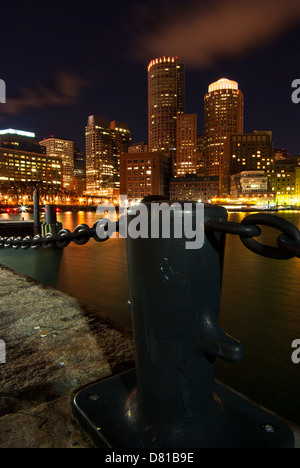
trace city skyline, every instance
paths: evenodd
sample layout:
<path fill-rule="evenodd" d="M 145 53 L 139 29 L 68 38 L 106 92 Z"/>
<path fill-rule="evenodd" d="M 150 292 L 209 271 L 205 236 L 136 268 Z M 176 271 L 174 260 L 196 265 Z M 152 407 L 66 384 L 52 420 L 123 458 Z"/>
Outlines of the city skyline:
<path fill-rule="evenodd" d="M 147 67 L 151 59 L 171 53 L 162 32 L 168 23 L 166 8 L 161 1 L 155 1 L 151 7 L 144 2 L 127 1 L 111 6 L 89 1 L 82 8 L 82 3 L 65 1 L 58 6 L 54 1 L 45 19 L 38 7 L 38 3 L 33 1 L 24 7 L 17 1 L 13 12 L 10 5 L 6 6 L 6 13 L 14 18 L 14 38 L 9 40 L 9 24 L 4 23 L 0 36 L 4 45 L 1 78 L 5 80 L 7 88 L 7 104 L 0 104 L 0 128 L 19 128 L 35 132 L 41 140 L 52 135 L 72 141 L 83 150 L 84 146 L 84 128 L 88 115 L 104 115 L 110 120 L 116 119 L 127 122 L 132 132 L 132 142 L 148 141 L 147 102 Z M 292 155 L 299 154 L 298 129 L 300 106 L 292 102 L 292 82 L 299 77 L 300 73 L 297 63 L 297 45 L 299 28 L 296 21 L 299 16 L 295 8 L 295 21 L 279 33 L 280 25 L 270 26 L 269 35 L 242 51 L 231 52 L 228 43 L 225 50 L 213 50 L 211 60 L 204 63 L 203 57 L 191 57 L 184 48 L 177 52 L 180 62 L 185 64 L 186 76 L 186 113 L 195 113 L 198 117 L 198 133 L 204 133 L 204 97 L 210 84 L 224 77 L 238 82 L 245 96 L 245 133 L 256 130 L 273 132 L 274 148 L 284 148 Z M 193 0 L 186 2 L 175 1 L 171 21 L 174 26 L 179 15 L 184 12 L 187 21 L 196 4 Z M 150 36 L 162 38 L 159 47 L 152 45 L 145 46 L 145 38 Z M 215 2 L 210 8 L 216 19 L 220 2 Z M 237 39 L 241 24 L 235 22 L 233 26 Z M 290 0 L 285 8 L 289 11 L 297 3 Z M 37 34 L 32 38 L 27 32 L 31 27 Z M 169 37 L 172 32 L 170 28 L 165 30 Z M 94 29 L 96 18 L 98 22 L 98 29 Z M 159 20 L 155 30 L 155 20 L 158 16 Z M 272 10 L 277 11 L 277 1 Z M 195 18 L 201 19 L 196 10 Z M 136 44 L 143 44 L 143 51 Z M 88 26 L 84 21 L 89 16 Z M 52 33 L 55 25 L 57 34 Z"/>

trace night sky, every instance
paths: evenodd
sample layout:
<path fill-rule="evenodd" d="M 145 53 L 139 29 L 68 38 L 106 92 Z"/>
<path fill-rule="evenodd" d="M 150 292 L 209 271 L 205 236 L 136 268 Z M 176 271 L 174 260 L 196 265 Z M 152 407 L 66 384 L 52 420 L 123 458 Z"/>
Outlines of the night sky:
<path fill-rule="evenodd" d="M 300 153 L 299 130 L 300 105 L 293 104 L 291 97 L 293 80 L 300 79 L 300 0 L 164 0 L 121 0 L 93 1 L 62 0 L 58 1 L 17 1 L 1 3 L 1 55 L 0 78 L 5 80 L 7 88 L 7 104 L 0 104 L 0 128 L 15 128 L 35 132 L 40 140 L 52 135 L 72 140 L 84 151 L 84 131 L 88 116 L 94 114 L 113 120 L 128 122 L 134 142 L 147 141 L 147 67 L 151 59 L 164 55 L 176 55 L 186 66 L 186 113 L 198 113 L 198 132 L 203 133 L 203 100 L 209 84 L 223 77 L 237 81 L 245 96 L 245 133 L 257 130 L 273 130 L 274 148 L 286 148 L 292 156 Z"/>

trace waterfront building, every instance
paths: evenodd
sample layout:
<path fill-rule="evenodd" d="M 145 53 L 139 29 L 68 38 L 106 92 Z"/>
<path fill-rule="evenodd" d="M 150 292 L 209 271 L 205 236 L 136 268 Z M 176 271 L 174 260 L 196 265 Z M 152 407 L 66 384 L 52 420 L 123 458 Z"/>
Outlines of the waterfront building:
<path fill-rule="evenodd" d="M 241 197 L 246 197 L 250 198 L 263 196 L 268 194 L 268 178 L 264 170 L 254 170 L 252 171 L 243 171 L 237 174 L 230 176 L 230 196 L 238 198 Z"/>
<path fill-rule="evenodd" d="M 211 200 L 214 198 L 218 197 L 219 189 L 219 178 L 216 176 L 204 176 L 200 177 L 194 176 L 188 176 L 184 177 L 171 178 L 170 183 L 170 200 L 180 200 L 184 201 L 189 200 L 194 200 L 195 201 L 200 200 L 204 202 Z"/>
<path fill-rule="evenodd" d="M 276 197 L 284 195 L 290 196 L 292 197 L 296 195 L 299 196 L 300 184 L 299 180 L 300 172 L 300 157 L 291 158 L 291 157 L 286 159 L 281 159 L 274 161 L 272 165 L 267 169 L 267 174 L 269 181 L 270 190 Z"/>
<path fill-rule="evenodd" d="M 226 139 L 233 134 L 239 134 L 243 133 L 244 112 L 244 97 L 237 82 L 224 78 L 210 85 L 204 99 L 204 124 L 205 136 L 204 153 L 205 175 L 219 177 L 220 181 L 220 192 L 221 190 L 221 179 L 224 169 L 224 148 Z"/>
<path fill-rule="evenodd" d="M 181 177 L 190 174 L 196 175 L 197 169 L 197 114 L 177 114 L 177 135 L 176 152 L 175 177 Z"/>
<path fill-rule="evenodd" d="M 273 162 L 273 150 L 272 131 L 255 131 L 252 133 L 247 133 L 230 135 L 226 140 L 224 146 L 224 159 L 222 179 L 221 178 L 222 195 L 225 196 L 229 194 L 230 180 L 230 176 L 247 171 L 267 171 Z"/>
<path fill-rule="evenodd" d="M 274 149 L 273 154 L 273 159 L 274 161 L 287 159 L 291 156 L 290 155 L 286 149 Z"/>
<path fill-rule="evenodd" d="M 63 189 L 70 190 L 73 177 L 74 173 L 74 142 L 64 139 L 56 138 L 52 136 L 39 142 L 43 146 L 46 148 L 46 153 L 48 157 L 57 157 L 61 159 L 63 172 Z"/>
<path fill-rule="evenodd" d="M 178 63 L 177 57 L 163 57 L 152 60 L 148 67 L 148 131 L 149 143 L 148 148 L 150 152 L 160 152 L 172 158 L 173 169 L 173 173 L 176 174 L 176 149 L 177 115 L 184 112 L 184 88 L 185 84 L 184 69 L 184 65 Z"/>
<path fill-rule="evenodd" d="M 171 168 L 171 158 L 159 152 L 143 152 L 139 153 L 125 153 L 121 154 L 120 163 L 120 195 L 127 195 L 129 200 L 141 199 L 146 196 L 156 195 L 162 196 L 169 200 L 169 183 Z"/>
<path fill-rule="evenodd" d="M 145 142 L 138 142 L 140 143 L 136 143 L 130 146 L 129 145 L 128 151 L 129 153 L 133 153 L 148 152 L 148 144 Z"/>
<path fill-rule="evenodd" d="M 18 149 L 4 148 L 0 147 L 0 182 L 2 186 L 11 183 L 17 190 L 17 185 L 21 183 L 22 185 L 26 186 L 26 184 L 32 185 L 32 183 L 36 182 L 49 185 L 54 189 L 60 189 L 62 184 L 62 165 L 61 158 L 52 156 L 48 156 L 34 152 L 24 151 Z"/>
<path fill-rule="evenodd" d="M 295 169 L 295 178 L 296 182 L 295 187 L 295 195 L 298 197 L 300 197 L 300 166 L 297 166 Z M 299 204 L 299 200 L 298 198 L 298 202 Z"/>
<path fill-rule="evenodd" d="M 244 171 L 267 170 L 273 161 L 273 150 L 272 131 L 255 131 L 251 133 L 230 135 L 225 144 L 224 157 L 224 174 L 231 175 Z"/>
<path fill-rule="evenodd" d="M 35 133 L 21 130 L 10 129 L 0 130 L 0 182 L 2 186 L 7 186 L 11 183 L 17 189 L 18 184 L 26 187 L 26 183 L 31 186 L 34 181 L 43 184 L 47 184 L 56 189 L 61 188 L 62 180 L 62 166 L 61 159 L 57 157 L 46 157 L 46 148 L 38 143 Z"/>
<path fill-rule="evenodd" d="M 31 153 L 46 154 L 46 148 L 38 143 L 38 139 L 36 138 L 35 133 L 21 130 L 11 129 L 0 130 L 0 147 L 13 150 L 25 151 Z"/>
<path fill-rule="evenodd" d="M 92 115 L 88 119 L 85 133 L 86 139 L 86 189 L 88 195 L 98 195 L 102 197 L 114 197 L 119 195 L 120 191 L 120 155 L 127 152 L 131 142 L 131 134 L 129 130 L 128 124 L 116 121 L 109 122 L 106 118 Z"/>

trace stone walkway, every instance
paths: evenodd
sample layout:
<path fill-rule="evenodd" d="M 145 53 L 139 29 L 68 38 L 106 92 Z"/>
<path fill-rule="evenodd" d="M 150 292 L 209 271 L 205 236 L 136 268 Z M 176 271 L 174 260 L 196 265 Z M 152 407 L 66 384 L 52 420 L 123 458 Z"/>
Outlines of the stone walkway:
<path fill-rule="evenodd" d="M 0 448 L 90 448 L 94 445 L 81 429 L 72 415 L 72 400 L 77 390 L 98 380 L 134 367 L 134 352 L 131 331 L 119 329 L 105 317 L 96 319 L 92 311 L 79 304 L 77 300 L 58 291 L 35 282 L 0 265 L 0 340 L 4 340 L 6 347 L 6 363 L 0 364 Z"/>

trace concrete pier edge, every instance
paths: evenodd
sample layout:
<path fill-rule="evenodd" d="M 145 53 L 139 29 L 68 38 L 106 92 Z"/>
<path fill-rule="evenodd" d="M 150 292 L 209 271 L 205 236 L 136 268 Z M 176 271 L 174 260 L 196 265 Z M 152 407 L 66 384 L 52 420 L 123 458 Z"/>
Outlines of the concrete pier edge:
<path fill-rule="evenodd" d="M 0 339 L 6 343 L 6 363 L 0 365 L 0 448 L 94 448 L 93 442 L 81 428 L 72 413 L 72 401 L 79 389 L 105 378 L 132 369 L 134 365 L 134 348 L 131 330 L 123 328 L 104 315 L 99 316 L 99 312 L 87 307 L 74 298 L 0 264 Z M 294 431 L 296 448 L 300 448 L 300 429 L 292 423 L 285 421 Z"/>
<path fill-rule="evenodd" d="M 99 318 L 99 314 L 79 303 L 79 301 L 61 292 L 16 272 L 0 263 L 0 339 L 4 341 L 6 346 L 6 363 L 0 364 L 0 448 L 94 448 L 92 441 L 80 428 L 72 413 L 72 402 L 75 394 L 79 389 L 103 378 L 131 369 L 134 365 L 134 353 L 132 335 L 130 330 L 120 327 L 104 315 Z"/>

